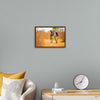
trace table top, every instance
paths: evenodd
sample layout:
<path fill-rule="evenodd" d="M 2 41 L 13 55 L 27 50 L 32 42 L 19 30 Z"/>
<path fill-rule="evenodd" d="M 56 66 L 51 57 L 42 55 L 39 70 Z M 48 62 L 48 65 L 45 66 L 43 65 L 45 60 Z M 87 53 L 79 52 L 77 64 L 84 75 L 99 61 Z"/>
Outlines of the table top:
<path fill-rule="evenodd" d="M 65 89 L 65 93 L 56 93 L 56 94 L 52 92 L 52 89 L 42 89 L 41 93 L 42 91 L 42 95 L 100 95 L 100 89 L 87 89 L 83 90 L 73 89 Z"/>

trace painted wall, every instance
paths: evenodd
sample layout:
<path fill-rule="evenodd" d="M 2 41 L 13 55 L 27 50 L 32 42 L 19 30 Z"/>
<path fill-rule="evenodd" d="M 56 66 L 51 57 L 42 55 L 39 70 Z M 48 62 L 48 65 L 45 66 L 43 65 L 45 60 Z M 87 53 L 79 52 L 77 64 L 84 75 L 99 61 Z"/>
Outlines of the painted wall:
<path fill-rule="evenodd" d="M 74 88 L 73 83 L 73 77 L 77 74 L 82 73 L 87 75 L 90 81 L 90 86 L 89 84 L 88 88 L 100 88 L 100 78 L 99 80 L 100 72 L 100 0 L 0 0 L 0 71 L 5 72 L 20 72 L 26 70 L 27 72 L 26 77 L 30 78 L 33 81 L 37 84 L 37 100 L 40 100 L 41 90 L 42 89 L 52 88 L 55 81 L 59 82 L 61 87 L 68 88 Z M 67 46 L 66 48 L 36 48 L 34 47 L 35 43 L 33 42 L 35 41 L 34 28 L 35 25 L 65 25 L 67 29 L 66 38 L 67 38 L 66 42 Z"/>

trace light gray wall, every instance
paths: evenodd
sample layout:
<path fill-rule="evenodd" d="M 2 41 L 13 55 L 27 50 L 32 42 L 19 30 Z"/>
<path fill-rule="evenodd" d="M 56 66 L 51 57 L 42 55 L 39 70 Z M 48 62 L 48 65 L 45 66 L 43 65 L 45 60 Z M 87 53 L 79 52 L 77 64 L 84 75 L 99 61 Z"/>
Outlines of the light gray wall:
<path fill-rule="evenodd" d="M 100 77 L 99 79 L 100 73 L 100 0 L 0 0 L 0 71 L 5 72 L 20 72 L 25 70 L 27 71 L 27 75 L 25 76 L 27 77 L 34 81 L 37 85 L 37 100 L 40 100 L 41 90 L 42 89 L 52 88 L 55 81 L 59 82 L 61 87 L 68 88 L 74 88 L 73 83 L 73 77 L 77 74 L 82 73 L 87 75 L 90 81 L 90 86 L 89 84 L 88 88 L 100 88 Z M 66 36 L 67 40 L 66 41 L 67 47 L 65 48 L 35 48 L 34 46 L 35 42 L 34 31 L 34 26 L 37 25 L 60 25 L 66 26 L 67 32 L 66 31 Z"/>

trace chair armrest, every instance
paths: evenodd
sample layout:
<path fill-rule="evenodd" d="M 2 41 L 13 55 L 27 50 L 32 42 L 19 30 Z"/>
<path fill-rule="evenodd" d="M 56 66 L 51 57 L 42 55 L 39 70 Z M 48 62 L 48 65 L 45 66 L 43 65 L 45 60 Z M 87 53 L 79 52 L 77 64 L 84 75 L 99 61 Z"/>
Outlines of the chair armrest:
<path fill-rule="evenodd" d="M 24 87 L 24 92 L 22 93 L 21 100 L 35 100 L 36 92 L 36 86 L 31 80 L 27 79 L 26 79 Z"/>

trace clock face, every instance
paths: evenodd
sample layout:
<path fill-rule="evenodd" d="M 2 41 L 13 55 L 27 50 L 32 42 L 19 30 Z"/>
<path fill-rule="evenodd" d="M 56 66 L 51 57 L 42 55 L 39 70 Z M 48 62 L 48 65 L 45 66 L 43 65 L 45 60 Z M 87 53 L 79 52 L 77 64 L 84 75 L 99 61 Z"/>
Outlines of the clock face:
<path fill-rule="evenodd" d="M 75 75 L 74 82 L 74 86 L 79 89 L 84 89 L 88 86 L 89 82 L 88 78 L 84 75 L 80 74 L 76 76 Z"/>

